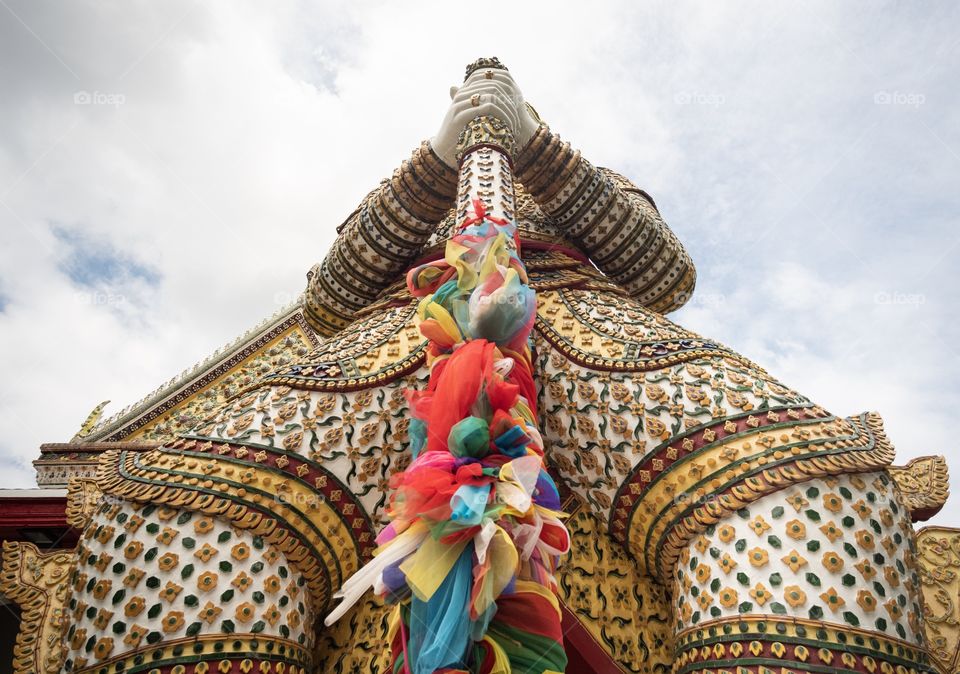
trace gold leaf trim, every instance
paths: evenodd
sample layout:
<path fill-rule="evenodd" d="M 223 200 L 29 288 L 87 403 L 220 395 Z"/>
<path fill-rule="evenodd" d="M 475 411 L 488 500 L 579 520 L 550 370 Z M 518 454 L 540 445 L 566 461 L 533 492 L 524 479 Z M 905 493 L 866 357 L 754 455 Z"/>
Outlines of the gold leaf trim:
<path fill-rule="evenodd" d="M 637 551 L 646 567 L 664 582 L 670 578 L 680 554 L 694 537 L 732 513 L 767 495 L 815 478 L 852 473 L 868 472 L 887 467 L 894 460 L 895 450 L 884 433 L 882 419 L 879 414 L 872 412 L 846 419 L 859 431 L 860 438 L 848 442 L 849 451 L 825 456 L 800 457 L 788 464 L 774 467 L 747 479 L 723 493 L 706 498 L 690 514 L 675 522 L 660 539 L 663 543 L 662 550 L 658 553 L 659 546 L 647 546 L 652 549 Z M 842 447 L 846 442 L 840 441 L 835 444 Z M 856 448 L 871 445 L 867 450 Z"/>
<path fill-rule="evenodd" d="M 12 674 L 58 674 L 66 655 L 62 634 L 66 626 L 64 605 L 69 593 L 68 578 L 75 556 L 75 552 L 40 552 L 32 543 L 4 541 L 0 577 L 0 591 L 21 608 L 21 625 L 15 641 Z"/>
<path fill-rule="evenodd" d="M 89 478 L 71 477 L 68 482 L 67 491 L 66 520 L 69 525 L 78 529 L 83 529 L 90 520 L 97 506 L 104 494 L 100 489 L 95 478 Z"/>
<path fill-rule="evenodd" d="M 930 526 L 922 529 L 916 534 L 916 562 L 921 581 L 921 592 L 923 600 L 923 627 L 925 639 L 932 662 L 942 674 L 954 674 L 960 670 L 960 572 L 960 528 Z"/>
<path fill-rule="evenodd" d="M 949 495 L 949 476 L 947 464 L 943 456 L 926 456 L 913 459 L 904 466 L 892 466 L 887 470 L 897 485 L 914 522 L 926 520 L 938 513 L 944 506 Z"/>
<path fill-rule="evenodd" d="M 136 657 L 147 655 L 147 660 L 162 664 L 171 660 L 183 659 L 183 646 L 191 646 L 191 657 L 200 662 L 206 662 L 212 659 L 229 661 L 245 657 L 249 659 L 263 656 L 267 670 L 260 660 L 256 660 L 258 668 L 248 670 L 252 672 L 281 672 L 292 674 L 310 671 L 311 657 L 307 650 L 296 642 L 278 637 L 259 634 L 210 634 L 165 641 L 155 645 L 147 645 L 100 662 L 95 665 L 81 667 L 74 674 L 90 674 L 106 671 L 131 671 L 137 663 Z M 276 661 L 280 649 L 276 645 L 283 646 L 285 654 L 283 661 Z M 116 663 L 123 663 L 123 669 L 116 668 Z M 288 669 L 280 669 L 277 665 L 287 665 Z M 210 668 L 206 670 L 212 674 L 218 670 Z"/>

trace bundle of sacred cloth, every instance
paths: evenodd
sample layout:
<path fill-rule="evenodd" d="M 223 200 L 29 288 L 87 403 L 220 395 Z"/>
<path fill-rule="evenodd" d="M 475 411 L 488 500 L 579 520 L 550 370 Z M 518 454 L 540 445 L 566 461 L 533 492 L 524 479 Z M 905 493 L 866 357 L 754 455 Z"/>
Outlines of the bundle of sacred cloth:
<path fill-rule="evenodd" d="M 446 244 L 445 259 L 411 269 L 406 280 L 412 293 L 419 298 L 420 331 L 428 340 L 430 379 L 425 391 L 406 391 L 412 417 L 409 429 L 411 462 L 406 470 L 393 476 L 388 525 L 379 533 L 376 556 L 345 583 L 337 596 L 344 599 L 325 620 L 329 626 L 371 587 L 387 601 L 396 603 L 389 632 L 394 673 L 468 672 L 482 674 L 563 672 L 566 664 L 553 571 L 570 544 L 556 486 L 544 468 L 542 440 L 538 430 L 529 338 L 536 315 L 536 298 L 521 260 L 515 223 L 490 216 L 481 201 L 473 200 L 473 213 Z"/>

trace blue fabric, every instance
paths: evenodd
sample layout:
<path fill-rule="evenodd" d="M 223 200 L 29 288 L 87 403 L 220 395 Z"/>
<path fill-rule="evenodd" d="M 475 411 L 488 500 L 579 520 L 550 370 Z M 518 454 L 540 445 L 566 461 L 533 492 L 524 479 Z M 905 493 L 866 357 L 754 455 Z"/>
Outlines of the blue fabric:
<path fill-rule="evenodd" d="M 557 511 L 561 510 L 560 496 L 558 490 L 554 481 L 546 471 L 541 470 L 533 493 L 533 499 L 536 504 L 548 509 Z"/>
<path fill-rule="evenodd" d="M 459 525 L 465 527 L 478 525 L 482 520 L 491 489 L 491 484 L 481 486 L 461 485 L 451 498 L 450 504 L 452 512 L 451 519 Z"/>
<path fill-rule="evenodd" d="M 427 433 L 426 424 L 420 419 L 412 418 L 408 427 L 409 446 L 413 461 L 417 458 L 425 445 L 427 437 Z"/>
<path fill-rule="evenodd" d="M 438 288 L 433 295 L 433 301 L 443 306 L 446 306 L 446 302 L 450 299 L 462 293 L 458 286 L 456 279 L 452 280 L 449 280 Z"/>
<path fill-rule="evenodd" d="M 450 453 L 459 458 L 465 457 L 482 458 L 488 454 L 490 439 L 488 422 L 476 416 L 470 416 L 463 419 L 452 426 L 448 436 L 448 446 Z"/>
<path fill-rule="evenodd" d="M 487 633 L 489 625 L 495 614 L 497 609 L 496 603 L 492 602 L 482 614 L 478 616 L 477 620 L 473 622 L 472 626 L 471 639 L 476 642 L 480 641 Z"/>
<path fill-rule="evenodd" d="M 531 440 L 519 425 L 515 425 L 495 439 L 494 442 L 501 453 L 512 458 L 518 458 L 526 453 L 526 445 Z"/>
<path fill-rule="evenodd" d="M 386 567 L 382 574 L 383 582 L 387 589 L 388 595 L 391 601 L 398 601 L 411 594 L 406 582 L 406 577 L 399 567 L 405 559 L 402 559 Z"/>
<path fill-rule="evenodd" d="M 448 309 L 452 315 L 463 335 L 465 341 L 470 340 L 475 338 L 470 328 L 470 311 L 468 301 L 469 293 L 462 293 L 462 296 L 451 300 Z"/>
<path fill-rule="evenodd" d="M 427 602 L 420 601 L 415 596 L 411 598 L 409 629 L 409 656 L 412 674 L 432 674 L 439 668 L 465 668 L 472 629 L 469 613 L 469 605 L 472 582 L 473 546 L 471 542 L 463 551 L 440 586 Z"/>

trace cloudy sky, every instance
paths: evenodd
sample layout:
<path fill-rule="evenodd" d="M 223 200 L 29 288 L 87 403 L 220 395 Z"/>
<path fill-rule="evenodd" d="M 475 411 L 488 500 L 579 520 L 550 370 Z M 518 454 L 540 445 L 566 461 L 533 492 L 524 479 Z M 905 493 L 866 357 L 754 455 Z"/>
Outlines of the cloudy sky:
<path fill-rule="evenodd" d="M 109 413 L 140 397 L 297 296 L 308 268 L 323 257 L 337 226 L 361 197 L 439 126 L 450 86 L 477 55 L 499 55 L 543 117 L 594 162 L 620 170 L 649 191 L 691 252 L 700 272 L 696 298 L 674 320 L 735 347 L 837 414 L 880 411 L 903 462 L 914 456 L 942 452 L 952 461 L 954 490 L 960 499 L 960 453 L 951 430 L 960 396 L 957 307 L 960 254 L 960 88 L 960 6 L 955 3 L 709 2 L 516 3 L 484 20 L 486 5 L 459 9 L 448 3 L 49 2 L 45 0 L 0 0 L 0 487 L 32 486 L 39 443 L 68 440 L 97 401 L 112 399 Z M 935 521 L 960 526 L 956 505 Z"/>

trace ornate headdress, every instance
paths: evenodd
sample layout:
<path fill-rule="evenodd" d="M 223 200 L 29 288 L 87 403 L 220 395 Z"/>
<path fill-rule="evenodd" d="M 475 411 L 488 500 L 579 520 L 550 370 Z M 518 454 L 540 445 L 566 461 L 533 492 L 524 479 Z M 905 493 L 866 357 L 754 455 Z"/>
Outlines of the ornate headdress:
<path fill-rule="evenodd" d="M 507 67 L 501 63 L 497 57 L 490 57 L 488 58 L 480 58 L 467 66 L 466 69 L 464 80 L 468 79 L 475 71 L 482 69 L 498 69 L 508 71 Z"/>

